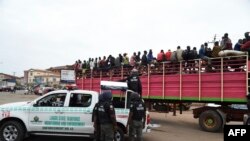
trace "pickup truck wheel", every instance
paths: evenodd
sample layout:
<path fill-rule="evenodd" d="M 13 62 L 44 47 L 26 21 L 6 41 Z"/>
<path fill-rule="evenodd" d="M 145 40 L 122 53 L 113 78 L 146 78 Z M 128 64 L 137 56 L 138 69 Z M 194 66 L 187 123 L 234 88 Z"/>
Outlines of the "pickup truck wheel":
<path fill-rule="evenodd" d="M 3 141 L 22 141 L 24 137 L 25 132 L 24 132 L 25 130 L 23 126 L 19 122 L 15 121 L 8 121 L 4 123 L 3 123 L 1 127 L 0 128 L 0 140 Z"/>
<path fill-rule="evenodd" d="M 123 131 L 119 126 L 116 132 L 115 133 L 115 137 L 114 135 L 115 141 L 124 141 L 124 132 Z"/>
<path fill-rule="evenodd" d="M 218 113 L 217 112 L 212 110 L 209 110 L 204 112 L 200 115 L 199 120 L 199 124 L 202 129 L 209 132 L 215 132 L 219 131 L 222 127 L 222 119 Z"/>

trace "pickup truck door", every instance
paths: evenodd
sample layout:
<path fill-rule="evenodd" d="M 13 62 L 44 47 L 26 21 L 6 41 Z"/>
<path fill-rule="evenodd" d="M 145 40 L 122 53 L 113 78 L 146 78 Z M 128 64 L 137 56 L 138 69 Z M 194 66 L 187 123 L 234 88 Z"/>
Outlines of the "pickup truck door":
<path fill-rule="evenodd" d="M 93 134 L 94 130 L 92 120 L 92 112 L 93 108 L 92 99 L 92 95 L 87 93 L 71 93 L 68 105 L 69 110 L 64 114 L 67 116 L 67 120 L 69 127 L 70 128 L 72 132 L 77 133 L 89 135 L 89 134 Z"/>
<path fill-rule="evenodd" d="M 30 131 L 33 132 L 65 132 L 66 129 L 67 131 L 67 126 L 66 126 L 64 113 L 65 109 L 64 104 L 65 104 L 65 100 L 67 93 L 53 93 L 51 94 L 46 96 L 38 100 L 33 106 L 30 111 L 29 116 L 29 123 Z"/>

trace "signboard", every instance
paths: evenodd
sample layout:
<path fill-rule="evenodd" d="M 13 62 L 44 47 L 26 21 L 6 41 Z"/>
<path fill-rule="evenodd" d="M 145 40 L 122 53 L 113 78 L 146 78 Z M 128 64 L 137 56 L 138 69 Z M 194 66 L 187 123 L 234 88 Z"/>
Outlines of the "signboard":
<path fill-rule="evenodd" d="M 73 70 L 61 70 L 61 83 L 75 83 L 75 71 Z"/>

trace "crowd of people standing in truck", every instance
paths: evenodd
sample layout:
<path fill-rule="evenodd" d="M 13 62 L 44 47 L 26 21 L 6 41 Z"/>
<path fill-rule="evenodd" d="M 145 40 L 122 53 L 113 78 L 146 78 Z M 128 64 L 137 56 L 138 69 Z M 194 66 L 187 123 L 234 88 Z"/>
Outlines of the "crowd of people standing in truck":
<path fill-rule="evenodd" d="M 215 40 L 212 50 L 208 45 L 208 43 L 201 44 L 200 48 L 198 52 L 196 47 L 187 46 L 186 49 L 183 49 L 179 46 L 177 46 L 176 50 L 172 51 L 169 49 L 166 51 L 163 49 L 159 51 L 155 57 L 153 54 L 153 49 L 145 50 L 141 53 L 140 51 L 133 53 L 130 57 L 127 53 L 119 54 L 116 57 L 111 55 L 107 56 L 92 58 L 87 59 L 89 60 L 77 60 L 74 65 L 74 68 L 77 75 L 85 73 L 86 70 L 100 70 L 105 71 L 109 70 L 113 68 L 118 68 L 122 66 L 125 68 L 145 67 L 149 65 L 156 66 L 162 62 L 167 62 L 174 63 L 184 61 L 185 69 L 194 70 L 197 62 L 195 59 L 202 59 L 204 63 L 208 65 L 208 66 L 212 64 L 210 58 L 214 58 L 221 57 L 218 52 L 225 50 L 233 50 L 237 51 L 250 52 L 250 37 L 249 32 L 246 32 L 243 39 L 239 39 L 237 43 L 233 47 L 233 44 L 230 38 L 228 33 L 225 33 L 220 42 Z M 188 71 L 191 72 L 193 71 Z"/>

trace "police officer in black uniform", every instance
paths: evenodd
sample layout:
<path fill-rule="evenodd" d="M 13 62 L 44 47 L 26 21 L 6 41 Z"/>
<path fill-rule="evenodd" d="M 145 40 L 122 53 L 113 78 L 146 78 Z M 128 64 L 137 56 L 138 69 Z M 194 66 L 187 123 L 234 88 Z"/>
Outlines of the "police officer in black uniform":
<path fill-rule="evenodd" d="M 93 109 L 92 116 L 92 122 L 94 122 L 93 127 L 94 125 L 94 141 L 100 141 L 100 132 L 101 134 L 100 129 L 100 125 L 98 117 L 98 108 L 101 102 L 103 102 L 103 96 L 101 93 L 98 98 L 98 101 L 95 105 Z"/>
<path fill-rule="evenodd" d="M 138 141 L 142 141 L 142 131 L 145 127 L 146 115 L 146 108 L 144 103 L 140 96 L 136 93 L 132 93 L 131 96 L 131 98 L 130 111 L 127 125 L 127 129 L 129 126 L 129 141 L 134 141 L 136 139 Z"/>
<path fill-rule="evenodd" d="M 131 73 L 130 77 L 129 75 L 126 79 L 120 80 L 123 81 L 127 81 L 128 89 L 139 94 L 141 97 L 142 91 L 142 86 L 139 76 L 138 70 L 136 69 L 132 69 Z M 129 108 L 131 97 L 130 99 L 131 92 L 128 92 L 127 98 L 128 100 L 127 99 L 127 104 L 128 108 Z"/>
<path fill-rule="evenodd" d="M 98 109 L 97 118 L 100 125 L 100 132 L 101 137 L 100 140 L 103 141 L 113 141 L 114 137 L 114 134 L 117 128 L 116 119 L 115 111 L 113 106 L 112 103 L 112 96 L 111 92 L 103 92 L 102 95 L 102 99 L 103 99 L 98 106 Z"/>
<path fill-rule="evenodd" d="M 250 111 L 250 94 L 248 94 L 247 97 L 247 106 L 249 113 Z"/>

